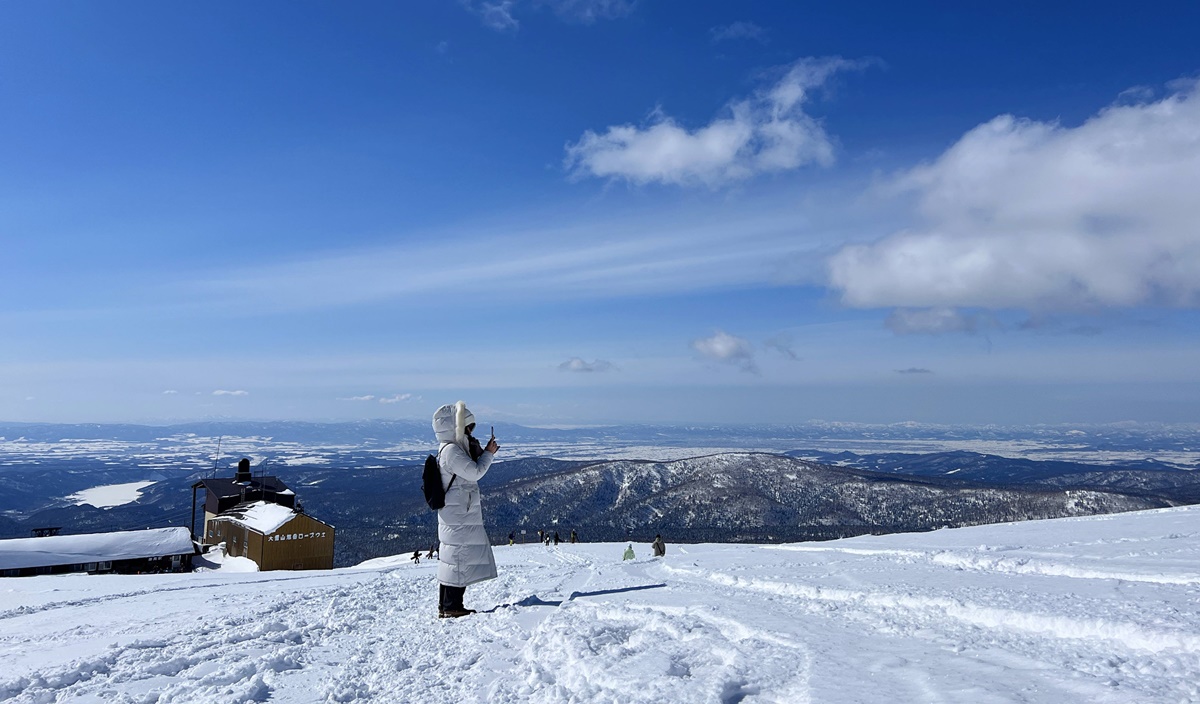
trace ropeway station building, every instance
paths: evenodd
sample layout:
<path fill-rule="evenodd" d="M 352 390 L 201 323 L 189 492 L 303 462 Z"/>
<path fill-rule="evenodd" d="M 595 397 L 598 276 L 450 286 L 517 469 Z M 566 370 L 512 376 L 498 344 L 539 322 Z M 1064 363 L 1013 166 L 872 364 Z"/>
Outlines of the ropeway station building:
<path fill-rule="evenodd" d="M 192 486 L 193 498 L 192 524 L 194 529 L 197 492 L 201 489 L 205 490 L 203 530 L 197 540 L 207 547 L 224 543 L 227 556 L 251 558 L 263 571 L 286 569 L 296 570 L 329 569 L 333 568 L 335 533 L 334 527 L 305 513 L 296 500 L 296 495 L 278 477 L 268 476 L 252 477 L 249 459 L 243 458 L 239 463 L 236 477 L 203 479 Z"/>

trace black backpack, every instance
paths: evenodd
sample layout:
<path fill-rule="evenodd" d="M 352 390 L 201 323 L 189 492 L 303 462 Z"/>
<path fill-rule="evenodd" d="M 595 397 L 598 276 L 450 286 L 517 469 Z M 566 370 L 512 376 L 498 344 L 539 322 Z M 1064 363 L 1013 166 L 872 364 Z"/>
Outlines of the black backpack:
<path fill-rule="evenodd" d="M 441 474 L 436 455 L 429 454 L 425 462 L 423 476 L 423 491 L 425 499 L 430 508 L 435 511 L 442 509 L 445 505 L 445 493 L 453 483 L 457 475 L 453 475 L 447 487 L 443 490 L 441 482 Z"/>

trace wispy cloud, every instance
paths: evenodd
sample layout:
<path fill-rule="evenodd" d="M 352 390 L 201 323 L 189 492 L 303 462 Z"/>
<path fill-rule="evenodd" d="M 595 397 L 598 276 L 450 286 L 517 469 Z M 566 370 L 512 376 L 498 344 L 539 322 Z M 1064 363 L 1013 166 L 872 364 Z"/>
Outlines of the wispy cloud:
<path fill-rule="evenodd" d="M 176 395 L 180 392 L 174 389 L 167 389 L 162 392 L 163 395 Z"/>
<path fill-rule="evenodd" d="M 722 114 L 704 126 L 690 130 L 657 108 L 643 127 L 630 124 L 611 126 L 601 133 L 586 131 L 576 143 L 566 145 L 565 166 L 574 177 L 590 176 L 623 180 L 642 185 L 652 183 L 717 187 L 749 178 L 757 174 L 792 170 L 811 163 L 829 166 L 834 160 L 834 146 L 820 122 L 804 111 L 814 89 L 820 87 L 836 72 L 866 67 L 864 62 L 833 58 L 805 58 L 788 66 L 781 80 L 747 98 L 730 103 Z"/>
<path fill-rule="evenodd" d="M 711 28 L 709 32 L 713 43 L 732 40 L 751 40 L 763 43 L 767 42 L 767 33 L 765 29 L 751 21 L 737 21 L 728 25 Z"/>
<path fill-rule="evenodd" d="M 609 361 L 598 359 L 588 362 L 581 358 L 577 357 L 572 357 L 558 366 L 559 370 L 563 371 L 583 373 L 606 372 L 614 369 L 614 365 Z"/>
<path fill-rule="evenodd" d="M 797 362 L 800 358 L 794 347 L 794 341 L 791 335 L 785 334 L 778 334 L 764 341 L 764 346 L 775 350 L 787 358 Z"/>
<path fill-rule="evenodd" d="M 911 367 L 906 369 L 901 369 L 895 370 L 898 374 L 911 375 L 933 374 L 932 370 L 924 368 Z"/>
<path fill-rule="evenodd" d="M 637 4 L 636 0 L 535 0 L 536 5 L 551 8 L 558 17 L 568 22 L 590 24 L 603 19 L 616 19 L 632 14 Z"/>
<path fill-rule="evenodd" d="M 212 392 L 212 396 L 226 396 L 241 397 L 248 396 L 250 392 L 243 390 L 229 390 L 219 389 Z"/>
<path fill-rule="evenodd" d="M 978 313 L 965 313 L 956 309 L 944 307 L 925 309 L 913 309 L 903 308 L 892 311 L 884 321 L 885 326 L 898 335 L 917 334 L 927 334 L 934 335 L 950 333 L 962 333 L 973 334 L 984 328 L 994 326 L 994 321 L 988 316 Z"/>
<path fill-rule="evenodd" d="M 472 2 L 468 0 L 465 3 L 472 11 L 476 13 L 487 27 L 497 31 L 516 31 L 519 27 L 519 22 L 512 14 L 514 4 L 513 0 L 500 0 L 496 2 Z"/>
<path fill-rule="evenodd" d="M 372 401 L 376 399 L 376 395 L 363 395 L 361 396 L 344 397 L 336 399 L 339 401 L 354 402 L 367 402 Z"/>
<path fill-rule="evenodd" d="M 711 337 L 692 340 L 691 347 L 704 358 L 733 365 L 747 372 L 757 374 L 759 370 L 755 360 L 753 348 L 748 340 L 718 330 Z"/>
<path fill-rule="evenodd" d="M 420 298 L 434 305 L 476 304 L 481 295 L 492 301 L 537 300 L 551 294 L 557 299 L 598 299 L 816 281 L 820 275 L 819 240 L 803 237 L 792 212 L 749 213 L 726 207 L 723 212 L 664 215 L 637 221 L 621 220 L 599 221 L 579 226 L 529 230 L 519 228 L 474 230 L 472 238 L 412 235 L 408 243 L 389 248 L 363 249 L 297 261 L 258 262 L 243 269 L 224 269 L 190 282 L 174 283 L 155 300 L 174 301 L 180 307 L 221 309 L 240 314 L 339 307 L 389 300 Z M 808 258 L 814 265 L 806 271 L 797 264 Z M 447 281 L 459 282 L 451 290 L 444 286 Z"/>
<path fill-rule="evenodd" d="M 1148 96 L 1139 89 L 1075 128 L 1003 115 L 971 130 L 936 160 L 904 173 L 891 184 L 891 192 L 916 194 L 925 225 L 891 235 L 873 244 L 847 246 L 830 260 L 830 281 L 846 305 L 857 307 L 1005 308 L 1041 311 L 1125 308 L 1149 304 L 1184 307 L 1200 306 L 1200 202 L 1193 184 L 1200 183 L 1200 84 L 1192 81 L 1158 102 L 1126 102 Z"/>
<path fill-rule="evenodd" d="M 516 32 L 520 27 L 520 22 L 516 15 L 518 6 L 531 7 L 537 9 L 548 9 L 565 22 L 580 24 L 590 24 L 603 19 L 616 19 L 632 13 L 636 5 L 636 0 L 526 0 L 522 3 L 515 0 L 461 0 L 462 4 L 479 17 L 485 26 L 500 32 Z"/>
<path fill-rule="evenodd" d="M 379 398 L 379 403 L 384 404 L 394 404 L 410 400 L 414 398 L 413 394 L 409 393 L 402 394 L 399 394 L 388 397 L 383 397 Z"/>

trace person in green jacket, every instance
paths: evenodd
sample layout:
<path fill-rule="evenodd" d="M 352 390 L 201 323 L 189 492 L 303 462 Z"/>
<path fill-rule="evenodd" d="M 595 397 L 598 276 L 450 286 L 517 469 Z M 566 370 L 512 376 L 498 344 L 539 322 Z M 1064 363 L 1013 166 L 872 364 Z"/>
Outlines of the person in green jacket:
<path fill-rule="evenodd" d="M 634 550 L 633 552 L 632 544 L 629 544 L 625 550 L 623 556 L 623 560 L 630 560 L 635 559 Z"/>

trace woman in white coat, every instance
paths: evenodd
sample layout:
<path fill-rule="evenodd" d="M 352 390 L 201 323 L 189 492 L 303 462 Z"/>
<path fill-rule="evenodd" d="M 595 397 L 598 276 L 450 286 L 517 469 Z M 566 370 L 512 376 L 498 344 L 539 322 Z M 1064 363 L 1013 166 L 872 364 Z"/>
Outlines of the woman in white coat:
<path fill-rule="evenodd" d="M 439 407 L 433 417 L 433 429 L 439 442 L 438 463 L 446 494 L 444 507 L 438 511 L 438 535 L 440 543 L 438 575 L 439 584 L 439 617 L 457 617 L 475 613 L 462 605 L 465 588 L 472 584 L 497 577 L 497 571 L 492 549 L 483 522 L 478 482 L 487 472 L 498 449 L 493 437 L 484 449 L 472 435 L 476 423 L 473 415 L 460 400 L 456 404 Z"/>

